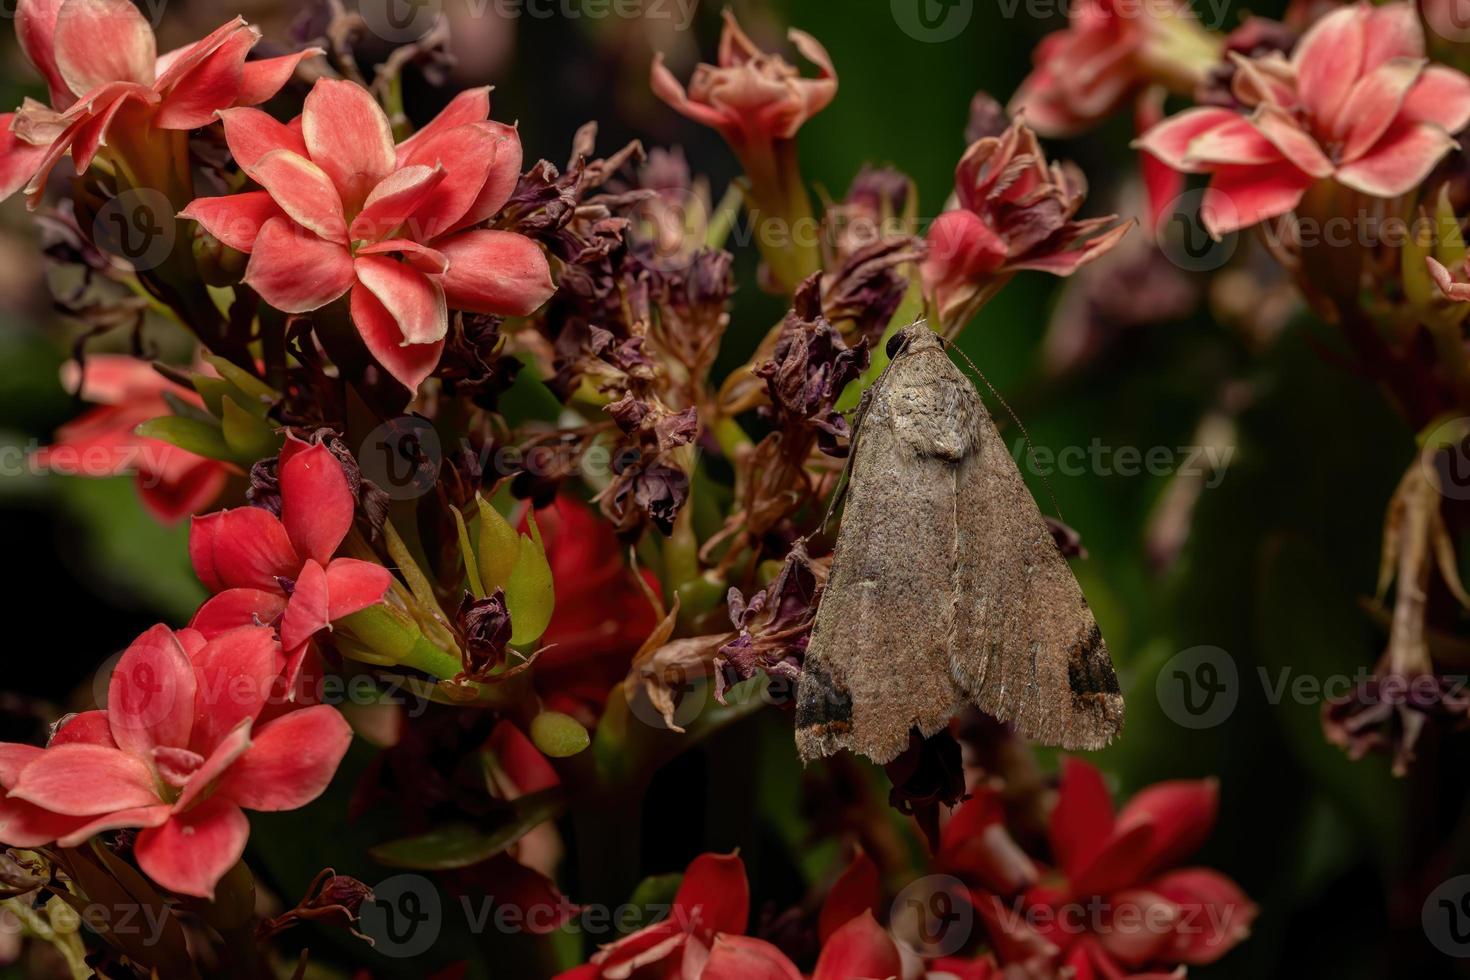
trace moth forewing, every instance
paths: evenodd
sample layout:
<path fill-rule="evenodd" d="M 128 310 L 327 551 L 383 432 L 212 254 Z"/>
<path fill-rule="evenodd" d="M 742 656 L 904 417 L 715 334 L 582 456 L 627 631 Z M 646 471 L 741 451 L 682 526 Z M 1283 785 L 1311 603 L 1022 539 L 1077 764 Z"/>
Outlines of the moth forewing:
<path fill-rule="evenodd" d="M 1122 729 L 1122 702 L 1108 654 L 1081 591 L 974 388 L 948 358 L 934 333 L 919 323 L 900 333 L 893 360 L 871 390 L 854 444 L 847 498 L 830 576 L 818 612 L 798 691 L 796 736 L 799 752 L 807 762 L 846 747 L 884 764 L 906 748 L 912 728 L 928 736 L 944 727 L 962 702 L 971 701 L 1035 741 L 1071 748 L 1098 748 Z"/>

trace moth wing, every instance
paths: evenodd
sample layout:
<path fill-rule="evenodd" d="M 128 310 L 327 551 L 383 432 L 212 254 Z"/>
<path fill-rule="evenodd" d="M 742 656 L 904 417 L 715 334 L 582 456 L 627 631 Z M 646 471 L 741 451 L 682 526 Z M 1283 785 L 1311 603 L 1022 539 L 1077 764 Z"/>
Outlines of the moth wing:
<path fill-rule="evenodd" d="M 907 354 L 893 362 L 872 390 L 855 438 L 849 488 L 831 570 L 817 614 L 797 691 L 796 742 L 804 762 L 847 748 L 884 764 L 906 749 L 913 727 L 928 735 L 944 727 L 965 698 L 949 670 L 946 597 L 952 593 L 952 556 L 956 481 L 954 427 L 950 419 L 965 409 L 956 388 L 932 385 L 933 363 Z"/>
<path fill-rule="evenodd" d="M 1096 620 L 1068 563 L 1058 547 L 1016 465 L 982 403 L 977 418 L 976 449 L 962 462 L 957 513 L 959 536 L 955 619 L 949 658 L 956 681 L 982 710 L 1012 725 L 1027 740 L 1074 750 L 1099 749 L 1122 731 L 1124 707 L 1116 675 Z"/>

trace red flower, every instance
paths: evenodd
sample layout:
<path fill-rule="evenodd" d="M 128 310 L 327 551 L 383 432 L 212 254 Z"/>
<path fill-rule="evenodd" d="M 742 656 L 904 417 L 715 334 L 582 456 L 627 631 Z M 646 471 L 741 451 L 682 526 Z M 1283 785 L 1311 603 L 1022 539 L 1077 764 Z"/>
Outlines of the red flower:
<path fill-rule="evenodd" d="M 1451 136 L 1470 122 L 1470 78 L 1456 69 L 1426 62 L 1424 32 L 1412 5 L 1403 2 L 1376 7 L 1361 4 L 1336 10 L 1313 25 L 1299 41 L 1289 62 L 1276 53 L 1252 60 L 1240 58 L 1233 83 L 1235 99 L 1253 110 L 1248 117 L 1227 108 L 1195 108 L 1170 118 L 1144 134 L 1136 145 L 1179 171 L 1213 175 L 1200 209 L 1204 225 L 1216 237 L 1294 210 L 1311 184 L 1328 178 L 1371 197 L 1392 198 L 1412 190 L 1456 143 Z"/>
<path fill-rule="evenodd" d="M 800 53 L 820 69 L 817 78 L 805 78 L 779 55 L 762 52 L 740 28 L 731 10 L 726 9 L 716 65 L 699 64 L 686 90 L 665 66 L 662 53 L 656 53 L 651 70 L 651 88 L 659 98 L 688 118 L 717 130 L 738 154 L 750 147 L 793 138 L 804 122 L 831 103 L 837 91 L 837 77 L 828 52 L 815 38 L 800 30 L 790 29 L 788 37 Z"/>
<path fill-rule="evenodd" d="M 1071 136 L 1113 114 L 1151 82 L 1161 83 L 1180 94 L 1189 94 L 1217 60 L 1223 43 L 1200 26 L 1188 5 L 1166 0 L 1149 0 L 1141 5 L 1123 0 L 1083 0 L 1072 5 L 1067 29 L 1045 36 L 1033 53 L 1034 70 L 1023 82 L 1010 103 L 1010 112 L 1024 115 L 1027 123 L 1046 136 Z"/>
<path fill-rule="evenodd" d="M 54 473 L 92 477 L 134 475 L 143 505 L 159 520 L 170 524 L 211 504 L 228 480 L 229 466 L 191 453 L 164 442 L 136 435 L 134 429 L 145 421 L 172 413 L 164 393 L 198 406 L 203 403 L 193 391 L 174 385 L 146 361 L 123 355 L 90 355 L 84 368 L 69 362 L 63 370 L 63 386 L 98 405 L 57 430 L 55 443 L 32 454 L 32 461 Z"/>
<path fill-rule="evenodd" d="M 315 310 L 351 291 L 351 315 L 369 350 L 385 369 L 412 391 L 433 371 L 442 352 L 450 308 L 490 314 L 527 315 L 554 292 L 547 260 L 535 243 L 520 234 L 476 227 L 498 212 L 516 187 L 522 153 L 516 129 L 489 120 L 489 89 L 462 92 L 435 120 L 395 147 L 387 116 L 367 90 L 350 82 L 321 78 L 307 97 L 299 124 L 283 125 L 258 110 L 238 109 L 224 113 L 226 139 L 238 165 L 262 190 L 194 201 L 182 212 L 226 245 L 251 255 L 243 280 L 269 304 L 290 314 Z"/>
<path fill-rule="evenodd" d="M 749 886 L 743 863 L 737 855 L 704 854 L 696 858 L 687 868 L 668 917 L 602 948 L 588 964 L 560 974 L 559 980 L 595 980 L 599 978 L 658 977 L 664 980 L 802 980 L 802 975 L 789 958 L 771 943 L 744 935 L 748 920 Z M 864 908 L 827 935 L 811 980 L 851 980 L 855 978 L 886 978 L 903 975 L 901 959 L 895 943 L 874 919 L 871 909 Z"/>
<path fill-rule="evenodd" d="M 286 673 L 287 687 L 293 682 L 310 638 L 333 621 L 379 602 L 391 584 L 391 574 L 379 564 L 353 559 L 332 557 L 352 526 L 355 503 L 344 469 L 325 444 L 310 444 L 290 435 L 279 459 L 280 517 L 258 506 L 229 509 L 194 518 L 190 533 L 189 554 L 199 580 L 216 595 L 199 608 L 189 626 L 208 638 L 251 623 L 279 622 L 279 638 L 290 655 Z"/>
<path fill-rule="evenodd" d="M 352 733 L 336 709 L 325 706 L 302 708 L 255 727 L 284 656 L 270 630 L 257 627 L 240 628 L 207 641 L 194 630 L 175 633 L 160 624 L 139 637 L 122 656 L 110 679 L 107 709 L 75 715 L 58 731 L 47 748 L 0 742 L 0 836 L 9 846 L 34 847 L 55 842 L 64 847 L 77 847 L 98 832 L 141 827 L 133 851 L 141 869 L 160 885 L 180 894 L 211 898 L 216 882 L 240 859 L 250 830 L 243 809 L 271 811 L 297 809 L 323 793 L 348 747 Z"/>
<path fill-rule="evenodd" d="M 32 208 L 39 202 L 48 173 L 70 151 L 77 172 L 85 171 L 117 119 L 124 119 L 127 138 L 133 140 L 153 129 L 186 131 L 211 124 L 218 110 L 261 103 L 272 97 L 289 80 L 300 60 L 321 51 L 313 48 L 279 58 L 245 61 L 261 34 L 238 16 L 193 45 L 158 56 L 153 30 L 138 9 L 126 0 L 19 0 L 15 15 L 17 37 L 28 58 L 49 85 L 51 106 L 28 100 L 17 113 L 0 115 L 0 199 L 25 186 Z"/>
<path fill-rule="evenodd" d="M 1086 179 L 1074 165 L 1047 161 L 1035 134 L 1018 116 L 1000 136 L 982 138 L 970 146 L 955 170 L 958 207 L 939 216 L 928 230 L 929 250 L 921 269 L 925 291 L 946 329 L 957 329 L 1016 271 L 1031 269 L 1065 276 L 1113 247 L 1132 225 L 1131 221 L 1112 228 L 1117 216 L 1072 220 L 1086 197 Z"/>
<path fill-rule="evenodd" d="M 556 604 L 551 622 L 539 642 L 547 649 L 536 659 L 536 684 L 549 708 L 571 714 L 590 724 L 611 689 L 626 676 L 634 653 L 657 624 L 657 616 L 624 557 L 624 551 L 609 524 L 579 500 L 564 495 L 536 514 L 556 586 Z M 657 580 L 647 573 L 647 586 L 657 589 Z"/>
<path fill-rule="evenodd" d="M 1069 759 L 1064 763 L 1058 800 L 1050 821 L 1049 835 L 1056 871 L 1044 873 L 1033 883 L 1009 892 L 982 881 L 972 893 L 979 913 L 991 933 L 994 949 L 1002 964 L 1023 964 L 1038 968 L 1070 968 L 1080 980 L 1166 973 L 1181 964 L 1200 965 L 1214 962 L 1245 938 L 1258 909 L 1231 879 L 1206 868 L 1169 869 L 1203 843 L 1212 828 L 1217 808 L 1217 787 L 1213 780 L 1164 782 L 1138 793 L 1117 815 L 1099 772 L 1081 760 Z M 978 796 L 960 809 L 977 806 Z"/>

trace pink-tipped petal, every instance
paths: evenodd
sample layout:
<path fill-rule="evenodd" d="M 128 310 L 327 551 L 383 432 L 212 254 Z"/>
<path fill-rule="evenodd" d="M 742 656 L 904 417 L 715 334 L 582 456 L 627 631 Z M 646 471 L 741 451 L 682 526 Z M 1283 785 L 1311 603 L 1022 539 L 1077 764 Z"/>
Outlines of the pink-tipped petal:
<path fill-rule="evenodd" d="M 77 743 L 94 744 L 116 747 L 106 711 L 94 709 L 70 715 L 57 727 L 48 743 L 48 747 Z M 6 785 L 5 777 L 0 774 L 0 786 Z"/>
<path fill-rule="evenodd" d="M 264 112 L 251 108 L 235 108 L 222 111 L 220 115 L 224 128 L 226 141 L 238 165 L 247 172 L 265 155 L 276 150 L 287 150 L 299 156 L 306 156 L 307 152 L 299 131 L 279 122 Z"/>
<path fill-rule="evenodd" d="M 444 288 L 437 282 L 405 263 L 379 256 L 360 256 L 354 262 L 359 283 L 373 294 L 394 319 L 406 344 L 432 344 L 443 340 L 448 331 L 448 315 Z"/>
<path fill-rule="evenodd" d="M 412 238 L 426 242 L 446 233 L 456 226 L 476 202 L 492 172 L 501 138 L 483 125 L 468 125 L 430 135 L 405 156 L 405 166 L 442 167 L 447 173 L 446 178 L 429 193 L 409 218 L 407 229 Z"/>
<path fill-rule="evenodd" d="M 334 181 L 327 172 L 312 161 L 287 150 L 274 150 L 261 157 L 248 170 L 250 177 L 258 182 L 296 223 L 328 241 L 345 244 L 348 240 L 342 200 Z"/>
<path fill-rule="evenodd" d="M 368 288 L 360 283 L 353 287 L 350 301 L 352 318 L 369 351 L 388 373 L 412 392 L 416 392 L 419 386 L 437 367 L 444 345 L 443 340 L 430 344 L 406 344 L 396 319 Z"/>
<path fill-rule="evenodd" d="M 1192 166 L 1219 164 L 1249 165 L 1270 163 L 1282 159 L 1282 153 L 1246 117 L 1238 116 L 1233 119 L 1205 130 L 1190 142 L 1185 152 L 1188 162 Z"/>
<path fill-rule="evenodd" d="M 1399 58 L 1384 63 L 1358 81 L 1347 98 L 1336 130 L 1347 133 L 1339 158 L 1344 161 L 1355 160 L 1377 143 L 1397 118 L 1409 92 L 1417 83 L 1424 67 L 1422 60 Z"/>
<path fill-rule="evenodd" d="M 1259 111 L 1253 121 L 1259 132 L 1277 148 L 1285 159 L 1285 164 L 1295 168 L 1310 177 L 1320 179 L 1333 174 L 1333 165 L 1314 138 L 1283 112 L 1267 105 Z M 1236 161 L 1241 165 L 1250 165 L 1251 161 Z"/>
<path fill-rule="evenodd" d="M 1394 2 L 1368 8 L 1364 23 L 1365 46 L 1362 68 L 1364 74 L 1370 73 L 1389 60 L 1398 58 L 1421 59 L 1425 56 L 1425 38 L 1419 16 L 1411 3 Z"/>
<path fill-rule="evenodd" d="M 419 165 L 405 167 L 392 173 L 371 190 L 367 197 L 362 211 L 353 221 L 350 227 L 350 235 L 354 241 L 379 241 L 392 236 L 445 178 L 448 173 L 442 167 Z"/>
<path fill-rule="evenodd" d="M 270 625 L 284 612 L 286 601 L 280 593 L 251 588 L 232 588 L 221 592 L 201 605 L 190 622 L 190 627 L 209 639 L 231 630 L 246 626 Z"/>
<path fill-rule="evenodd" d="M 398 166 L 403 166 L 409 154 L 418 146 L 442 132 L 461 126 L 480 122 L 487 119 L 490 109 L 489 87 L 484 86 L 459 92 L 437 116 L 398 145 L 396 150 Z"/>
<path fill-rule="evenodd" d="M 351 254 L 345 246 L 322 239 L 286 218 L 274 218 L 264 225 L 254 244 L 244 279 L 270 306 L 287 313 L 309 312 L 331 303 L 353 286 L 355 276 Z"/>
<path fill-rule="evenodd" d="M 1204 228 L 1217 238 L 1291 211 L 1300 201 L 1313 178 L 1291 168 L 1270 165 L 1262 167 L 1228 167 L 1220 169 L 1211 180 L 1201 201 L 1200 212 Z"/>
<path fill-rule="evenodd" d="M 245 58 L 259 36 L 257 30 L 242 26 L 231 33 L 218 47 L 180 77 L 164 96 L 154 118 L 154 125 L 163 129 L 186 130 L 198 128 L 211 124 L 219 110 L 231 107 L 236 103 L 242 83 Z"/>
<path fill-rule="evenodd" d="M 443 279 L 444 292 L 453 309 L 500 315 L 526 316 L 538 309 L 555 291 L 547 259 L 535 242 L 525 236 L 501 230 L 475 230 L 465 232 L 435 243 L 435 247 L 449 259 L 449 268 Z"/>
<path fill-rule="evenodd" d="M 351 743 L 351 729 L 336 709 L 327 705 L 317 705 L 290 712 L 266 724 L 254 733 L 251 746 L 231 767 L 216 791 L 248 809 L 267 811 L 292 810 L 310 803 L 326 789 Z"/>
<path fill-rule="evenodd" d="M 412 267 L 432 277 L 442 276 L 448 270 L 448 259 L 439 250 L 406 239 L 396 238 L 361 246 L 356 251 L 357 256 L 370 256 L 374 255 L 401 259 Z"/>
<path fill-rule="evenodd" d="M 1470 283 L 1456 282 L 1447 268 L 1432 256 L 1426 256 L 1426 263 L 1429 273 L 1436 283 L 1442 295 L 1447 299 L 1463 302 L 1470 301 Z"/>
<path fill-rule="evenodd" d="M 313 559 L 323 565 L 327 564 L 352 525 L 355 502 L 342 464 L 323 443 L 315 443 L 294 453 L 280 469 L 281 519 L 298 555 L 305 559 Z"/>
<path fill-rule="evenodd" d="M 493 218 L 504 206 L 513 192 L 520 177 L 523 155 L 518 131 L 515 127 L 487 120 L 479 126 L 491 134 L 495 141 L 495 153 L 489 173 L 479 194 L 464 217 L 457 223 L 456 229 L 470 227 Z"/>
<path fill-rule="evenodd" d="M 235 763 L 252 746 L 252 719 L 246 718 L 237 723 L 221 737 L 207 758 L 202 759 L 195 753 L 191 758 L 198 765 L 185 778 L 183 789 L 172 808 L 174 813 L 185 812 L 213 791 L 216 784 Z"/>
<path fill-rule="evenodd" d="M 284 217 L 285 213 L 265 191 L 249 191 L 221 197 L 196 198 L 179 215 L 196 221 L 211 235 L 229 247 L 247 254 L 251 252 L 262 228 L 271 219 Z"/>
<path fill-rule="evenodd" d="M 32 848 L 49 844 L 80 826 L 84 826 L 89 822 L 88 818 L 57 814 L 35 805 L 18 799 L 0 797 L 0 843 L 15 847 Z"/>
<path fill-rule="evenodd" d="M 238 806 L 226 798 L 215 795 L 186 813 L 176 814 L 160 826 L 143 830 L 138 836 L 134 850 L 140 868 L 156 883 L 177 894 L 212 899 L 217 882 L 242 857 L 249 833 L 248 820 Z"/>
<path fill-rule="evenodd" d="M 356 211 L 373 187 L 394 170 L 395 158 L 391 127 L 385 113 L 367 89 L 350 81 L 322 78 L 317 81 L 306 98 L 302 116 L 302 133 L 311 158 L 328 174 L 347 206 Z"/>
<path fill-rule="evenodd" d="M 747 936 L 723 934 L 716 936 L 704 969 L 699 975 L 702 980 L 802 980 L 802 974 L 778 947 L 763 940 Z"/>
<path fill-rule="evenodd" d="M 1358 159 L 1337 169 L 1336 178 L 1340 183 L 1374 197 L 1388 198 L 1407 193 L 1421 183 L 1434 167 L 1456 143 L 1440 126 L 1424 123 L 1409 123 L 1396 125 L 1370 150 Z"/>
<path fill-rule="evenodd" d="M 156 54 L 154 34 L 148 22 L 134 5 L 126 0 L 66 0 L 60 5 L 55 24 L 54 44 L 57 70 L 71 92 L 80 94 L 110 82 L 124 81 L 147 85 L 153 85 Z"/>
<path fill-rule="evenodd" d="M 65 109 L 78 93 L 70 91 L 56 64 L 55 33 L 57 19 L 63 0 L 18 0 L 14 9 L 16 35 L 22 49 L 32 64 L 47 82 L 50 92 L 52 106 L 59 110 Z"/>
<path fill-rule="evenodd" d="M 267 101 L 273 97 L 290 81 L 301 61 L 324 53 L 320 47 L 309 47 L 289 55 L 245 62 L 240 87 L 235 100 L 235 106 L 253 106 Z"/>
<path fill-rule="evenodd" d="M 1169 118 L 1151 128 L 1133 143 L 1136 148 L 1152 155 L 1174 169 L 1186 172 L 1197 172 L 1199 167 L 1189 153 L 1193 143 L 1218 127 L 1235 127 L 1242 117 L 1237 113 L 1226 109 L 1210 107 L 1190 109 Z"/>
<path fill-rule="evenodd" d="M 242 507 L 195 517 L 191 527 L 189 549 L 194 569 L 201 582 L 213 593 L 230 588 L 248 588 L 279 592 L 281 588 L 279 579 L 294 577 L 300 565 L 300 559 L 293 549 L 285 528 L 275 516 L 260 508 Z"/>
<path fill-rule="evenodd" d="M 1401 118 L 1414 121 L 1438 124 L 1451 134 L 1459 133 L 1470 121 L 1470 77 L 1458 70 L 1442 65 L 1432 64 L 1425 68 L 1405 99 L 1401 111 Z"/>
<path fill-rule="evenodd" d="M 15 113 L 0 114 L 0 200 L 4 200 L 25 187 L 35 173 L 41 161 L 46 157 L 48 146 L 31 144 L 20 139 L 11 129 Z"/>
<path fill-rule="evenodd" d="M 268 628 L 248 627 L 228 632 L 210 640 L 194 659 L 198 682 L 195 706 L 195 723 L 188 748 L 206 757 L 211 755 L 224 737 L 239 723 L 256 717 L 268 698 L 272 684 L 282 665 L 284 654 L 272 631 Z"/>
<path fill-rule="evenodd" d="M 1334 10 L 1316 22 L 1302 37 L 1294 49 L 1291 61 L 1296 70 L 1299 96 L 1303 105 L 1319 125 L 1330 126 L 1336 120 L 1351 87 L 1362 72 L 1366 43 L 1364 17 L 1367 8 L 1354 5 Z"/>
<path fill-rule="evenodd" d="M 10 797 L 32 803 L 54 813 L 75 816 L 90 816 L 159 803 L 152 772 L 142 760 L 119 749 L 94 744 L 74 743 L 48 749 L 23 768 L 10 792 Z"/>
<path fill-rule="evenodd" d="M 193 665 L 171 629 L 161 624 L 150 629 L 133 642 L 115 666 L 109 683 L 107 713 L 113 740 L 117 747 L 136 756 L 145 757 L 157 746 L 188 746 L 192 726 L 196 684 Z"/>
<path fill-rule="evenodd" d="M 105 831 L 128 828 L 141 828 L 156 827 L 167 821 L 172 808 L 166 804 L 157 804 L 121 810 L 99 816 L 58 836 L 56 842 L 61 847 L 80 847 L 90 838 Z"/>

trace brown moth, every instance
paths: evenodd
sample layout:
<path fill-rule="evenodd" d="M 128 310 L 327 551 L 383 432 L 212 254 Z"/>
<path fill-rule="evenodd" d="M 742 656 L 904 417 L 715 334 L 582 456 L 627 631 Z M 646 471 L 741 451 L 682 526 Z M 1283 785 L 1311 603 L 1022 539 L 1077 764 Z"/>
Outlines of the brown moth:
<path fill-rule="evenodd" d="M 1124 707 L 1113 665 L 1087 601 L 975 389 L 949 358 L 936 335 L 921 321 L 890 340 L 891 362 L 865 397 L 855 432 L 847 500 L 830 575 L 817 614 L 797 691 L 796 742 L 804 762 L 847 748 L 884 764 L 908 747 L 912 728 L 927 736 L 943 728 L 965 701 L 1010 724 L 1027 740 L 1074 749 L 1098 749 L 1121 731 Z"/>

